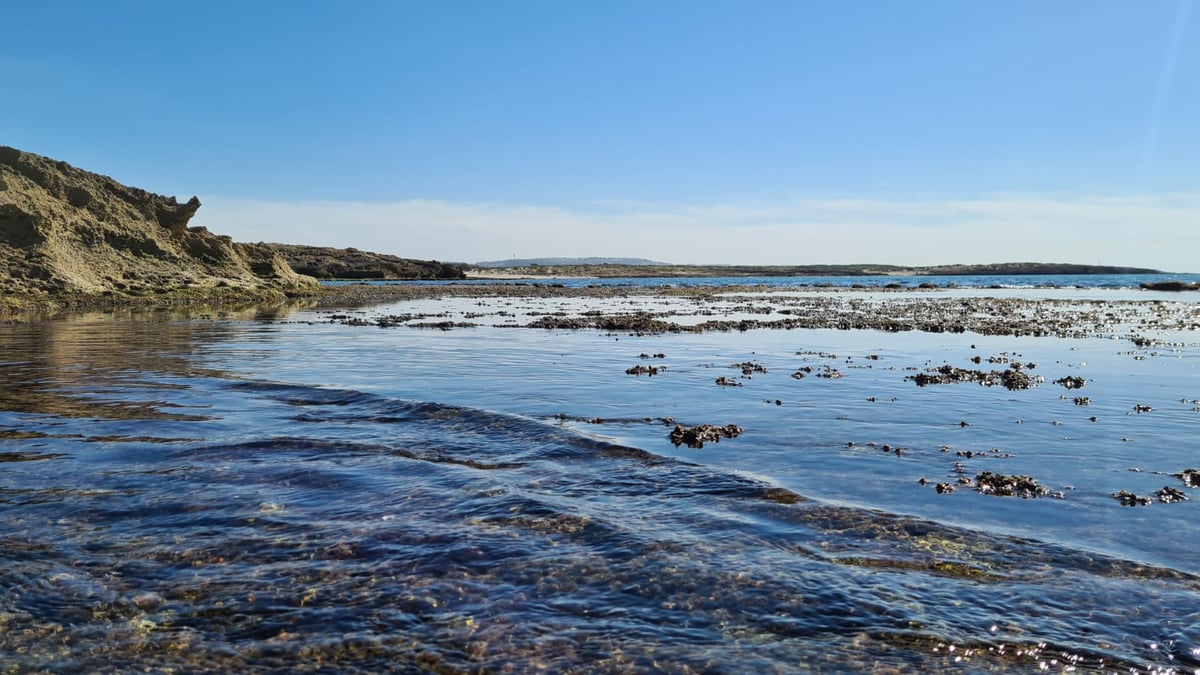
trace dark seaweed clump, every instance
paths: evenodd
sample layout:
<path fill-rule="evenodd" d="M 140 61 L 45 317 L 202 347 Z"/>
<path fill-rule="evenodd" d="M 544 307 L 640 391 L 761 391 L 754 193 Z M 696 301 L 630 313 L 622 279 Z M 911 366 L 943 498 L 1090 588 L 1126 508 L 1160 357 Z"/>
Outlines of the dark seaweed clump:
<path fill-rule="evenodd" d="M 986 471 L 977 475 L 975 479 L 976 490 L 983 494 L 990 494 L 1000 496 L 1015 496 L 1023 498 L 1033 498 L 1049 494 L 1050 490 L 1036 482 L 1032 477 L 1024 475 L 1008 475 Z"/>
<path fill-rule="evenodd" d="M 1154 497 L 1159 503 L 1168 504 L 1188 501 L 1189 499 L 1183 491 L 1177 488 L 1170 486 L 1165 486 L 1154 493 Z M 1119 491 L 1110 495 L 1119 501 L 1124 506 L 1132 507 L 1140 505 L 1146 506 L 1150 505 L 1152 501 L 1150 497 L 1140 496 L 1126 490 Z"/>
<path fill-rule="evenodd" d="M 1081 388 L 1085 385 L 1085 381 L 1082 377 L 1074 376 L 1067 376 L 1053 381 L 1055 384 L 1059 384 L 1068 389 L 1077 389 Z"/>
<path fill-rule="evenodd" d="M 765 366 L 760 363 L 749 361 L 748 362 L 738 363 L 731 366 L 733 368 L 740 369 L 744 377 L 750 377 L 754 374 L 765 374 L 768 372 Z"/>
<path fill-rule="evenodd" d="M 1175 502 L 1188 501 L 1189 498 L 1180 489 L 1170 486 L 1165 486 L 1154 493 L 1159 502 L 1166 504 Z"/>
<path fill-rule="evenodd" d="M 1188 468 L 1173 476 L 1181 479 L 1186 486 L 1194 488 L 1200 487 L 1200 469 L 1196 469 Z"/>
<path fill-rule="evenodd" d="M 1119 501 L 1122 506 L 1134 507 L 1138 505 L 1149 505 L 1151 502 L 1150 498 L 1139 496 L 1127 490 L 1121 490 L 1110 495 Z"/>
<path fill-rule="evenodd" d="M 742 433 L 743 429 L 739 426 L 732 424 L 721 426 L 703 424 L 693 427 L 687 428 L 677 423 L 669 435 L 670 441 L 678 448 L 682 443 L 691 448 L 702 448 L 705 442 L 718 442 L 723 438 L 735 438 Z"/>
<path fill-rule="evenodd" d="M 1040 379 L 1031 376 L 1022 370 L 1019 364 L 1015 364 L 1009 368 L 1001 371 L 993 370 L 987 371 L 959 368 L 946 364 L 936 368 L 904 378 L 922 387 L 933 384 L 949 384 L 967 382 L 976 382 L 983 386 L 1003 386 L 1010 390 L 1020 390 L 1032 388 Z"/>

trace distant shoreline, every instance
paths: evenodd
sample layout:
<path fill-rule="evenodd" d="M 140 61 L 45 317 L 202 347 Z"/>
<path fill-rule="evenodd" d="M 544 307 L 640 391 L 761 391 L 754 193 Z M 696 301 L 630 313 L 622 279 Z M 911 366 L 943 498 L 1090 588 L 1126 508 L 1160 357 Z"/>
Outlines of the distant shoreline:
<path fill-rule="evenodd" d="M 873 264 L 765 266 L 747 265 L 668 265 L 590 264 L 535 264 L 510 267 L 468 267 L 464 270 L 466 278 L 502 280 L 523 279 L 587 278 L 738 277 L 811 277 L 834 276 L 888 277 L 909 276 L 986 276 L 1170 274 L 1157 269 L 1119 266 L 1019 262 L 986 264 L 957 264 L 917 267 Z"/>
<path fill-rule="evenodd" d="M 515 272 L 496 271 L 490 270 L 468 270 L 464 272 L 466 280 L 520 280 L 524 279 L 541 280 L 552 280 L 566 278 L 578 279 L 579 278 L 599 278 L 593 275 L 557 274 L 535 274 Z"/>

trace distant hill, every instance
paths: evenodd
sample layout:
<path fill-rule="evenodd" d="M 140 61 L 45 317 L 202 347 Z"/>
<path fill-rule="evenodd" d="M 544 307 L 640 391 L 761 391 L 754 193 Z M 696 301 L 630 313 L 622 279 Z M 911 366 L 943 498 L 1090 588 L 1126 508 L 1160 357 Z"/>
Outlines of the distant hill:
<path fill-rule="evenodd" d="M 570 258 L 565 257 L 561 258 L 545 258 L 519 259 L 515 258 L 503 260 L 476 262 L 473 267 L 489 269 L 496 268 L 509 268 L 537 266 L 561 266 L 594 265 L 652 266 L 666 266 L 670 264 L 639 258 L 616 258 L 594 257 Z"/>

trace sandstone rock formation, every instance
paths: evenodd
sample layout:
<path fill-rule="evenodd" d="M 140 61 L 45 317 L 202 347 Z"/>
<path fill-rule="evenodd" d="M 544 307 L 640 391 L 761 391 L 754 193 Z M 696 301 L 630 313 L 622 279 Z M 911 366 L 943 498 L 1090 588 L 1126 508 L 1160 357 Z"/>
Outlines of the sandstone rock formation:
<path fill-rule="evenodd" d="M 402 258 L 390 255 L 367 252 L 352 248 L 343 249 L 284 244 L 266 244 L 282 254 L 292 268 L 299 273 L 322 279 L 404 280 L 413 279 L 461 279 L 465 277 L 462 266 L 437 262 Z"/>
<path fill-rule="evenodd" d="M 0 295 L 93 295 L 136 297 L 189 289 L 202 293 L 207 290 L 290 291 L 314 288 L 316 280 L 295 273 L 276 251 L 267 246 L 235 243 L 230 237 L 212 234 L 202 227 L 186 226 L 201 204 L 196 196 L 181 204 L 176 199 L 125 186 L 108 177 L 81 170 L 66 163 L 0 145 Z"/>

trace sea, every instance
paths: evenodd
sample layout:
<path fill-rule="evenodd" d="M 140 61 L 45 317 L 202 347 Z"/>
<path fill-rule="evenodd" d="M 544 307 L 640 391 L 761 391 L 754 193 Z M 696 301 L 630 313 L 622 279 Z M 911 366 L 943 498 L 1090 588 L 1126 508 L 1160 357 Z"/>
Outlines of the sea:
<path fill-rule="evenodd" d="M 757 286 L 762 305 L 789 294 L 829 293 L 839 298 L 992 297 L 1110 304 L 1114 322 L 1104 331 L 1069 337 L 820 329 L 637 333 L 512 327 L 535 315 L 675 309 L 712 317 L 683 296 L 529 298 L 490 294 L 347 308 L 295 305 L 201 312 L 88 313 L 0 326 L 0 672 L 708 672 L 1032 672 L 1197 673 L 1200 661 L 1200 292 L 1143 292 L 1145 277 L 877 278 L 724 280 Z M 676 287 L 703 281 L 625 279 L 518 282 Z M 396 315 L 447 317 L 441 324 L 372 321 Z M 1025 375 L 1027 387 L 1005 387 L 1002 373 Z M 934 382 L 945 372 L 993 376 Z M 938 286 L 899 293 L 879 286 Z"/>

